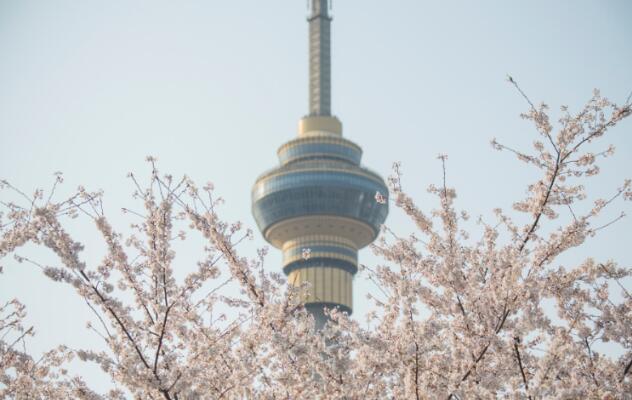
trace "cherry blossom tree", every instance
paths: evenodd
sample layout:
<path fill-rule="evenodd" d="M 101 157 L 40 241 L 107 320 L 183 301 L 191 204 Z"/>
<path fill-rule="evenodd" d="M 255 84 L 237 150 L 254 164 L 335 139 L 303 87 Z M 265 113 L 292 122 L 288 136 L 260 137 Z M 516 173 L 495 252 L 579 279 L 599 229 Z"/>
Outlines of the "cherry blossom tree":
<path fill-rule="evenodd" d="M 378 205 L 389 201 L 406 213 L 418 231 L 404 238 L 387 226 L 373 250 L 383 261 L 376 267 L 362 266 L 363 272 L 379 289 L 370 296 L 373 306 L 364 323 L 331 309 L 329 323 L 319 331 L 300 302 L 302 288 L 289 287 L 281 275 L 264 269 L 265 247 L 252 260 L 239 254 L 239 244 L 253 235 L 238 223 L 230 224 L 219 218 L 219 200 L 210 184 L 199 189 L 187 176 L 178 180 L 158 172 L 154 158 L 148 158 L 152 172 L 146 186 L 130 173 L 142 211 L 124 209 L 135 221 L 129 236 L 116 232 L 102 210 L 103 194 L 80 189 L 67 199 L 57 200 L 61 174 L 50 191 L 27 194 L 5 180 L 2 189 L 22 197 L 23 202 L 3 202 L 4 211 L 0 215 L 0 260 L 11 255 L 42 272 L 52 280 L 66 284 L 92 309 L 99 323 L 88 327 L 103 338 L 107 350 L 54 348 L 37 359 L 27 353 L 26 343 L 33 330 L 24 326 L 25 308 L 16 300 L 9 300 L 0 307 L 0 398 L 163 399 L 228 398 L 347 398 L 463 399 L 468 398 L 625 398 L 632 393 L 632 297 L 628 288 L 632 269 L 612 261 L 588 258 L 575 265 L 563 266 L 558 259 L 624 216 L 605 221 L 598 217 L 621 200 L 632 200 L 632 181 L 627 180 L 600 199 L 589 199 L 585 189 L 591 177 L 600 172 L 598 161 L 613 154 L 614 148 L 601 144 L 608 130 L 632 113 L 630 102 L 620 107 L 596 93 L 576 115 L 562 107 L 558 127 L 554 128 L 547 105 L 534 106 L 525 95 L 531 109 L 522 116 L 533 123 L 537 134 L 532 150 L 516 149 L 493 140 L 493 148 L 512 153 L 523 163 L 538 170 L 539 178 L 527 185 L 527 195 L 515 202 L 513 212 L 494 209 L 495 221 L 474 220 L 454 206 L 456 191 L 445 180 L 446 156 L 440 156 L 445 177 L 428 191 L 438 198 L 436 210 L 422 210 L 404 190 L 398 163 L 390 180 L 391 194 L 375 194 Z M 98 230 L 108 251 L 100 263 L 91 266 L 82 259 L 83 244 L 66 229 L 68 218 L 89 218 Z M 97 394 L 65 368 L 75 358 L 99 365 L 116 385 L 109 393 Z M 198 234 L 205 242 L 195 269 L 182 280 L 173 275 L 177 243 Z M 57 266 L 43 265 L 19 251 L 28 243 L 48 248 L 57 256 Z M 623 350 L 617 355 L 602 354 L 597 348 L 604 342 L 616 343 Z M 240 288 L 236 292 L 225 290 L 230 284 Z M 309 258 L 310 249 L 303 249 L 303 258 Z"/>

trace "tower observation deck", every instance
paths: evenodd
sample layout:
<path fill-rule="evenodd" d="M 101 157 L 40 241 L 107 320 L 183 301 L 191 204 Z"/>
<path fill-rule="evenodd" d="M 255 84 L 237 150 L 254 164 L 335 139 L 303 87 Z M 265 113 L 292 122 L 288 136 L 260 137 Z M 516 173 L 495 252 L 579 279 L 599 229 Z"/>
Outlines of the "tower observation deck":
<path fill-rule="evenodd" d="M 376 192 L 387 193 L 386 185 L 380 176 L 360 165 L 362 150 L 358 145 L 342 137 L 342 124 L 331 112 L 331 19 L 327 0 L 312 0 L 308 19 L 309 27 L 309 114 L 299 121 L 298 137 L 282 145 L 277 152 L 280 162 L 279 166 L 259 176 L 252 190 L 252 212 L 259 228 L 267 241 L 283 251 L 283 269 L 291 285 L 300 285 L 309 281 L 309 290 L 302 295 L 305 306 L 315 317 L 319 325 L 325 321 L 324 308 L 336 308 L 351 313 L 353 308 L 352 293 L 352 281 L 357 270 L 358 250 L 375 240 L 388 213 L 388 204 L 379 204 L 375 198 Z"/>

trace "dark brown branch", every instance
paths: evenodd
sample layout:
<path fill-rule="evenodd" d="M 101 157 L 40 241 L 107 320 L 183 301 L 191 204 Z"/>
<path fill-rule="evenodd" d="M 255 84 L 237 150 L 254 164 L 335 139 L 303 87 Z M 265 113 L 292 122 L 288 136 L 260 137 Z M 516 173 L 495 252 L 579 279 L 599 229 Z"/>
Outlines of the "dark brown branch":
<path fill-rule="evenodd" d="M 518 346 L 519 341 L 519 337 L 515 337 L 514 340 L 514 349 L 520 371 L 525 388 L 526 392 L 528 393 L 529 388 L 527 379 L 522 362 Z M 527 399 L 531 400 L 532 398 L 529 394 Z"/>
<path fill-rule="evenodd" d="M 593 379 L 593 381 L 598 388 L 599 384 L 595 376 L 594 371 L 594 367 L 592 351 L 587 337 L 583 339 L 587 349 L 590 362 L 590 367 L 591 371 L 590 372 Z"/>
<path fill-rule="evenodd" d="M 116 312 L 108 305 L 108 301 L 92 283 L 88 276 L 85 274 L 83 270 L 79 270 L 79 272 L 89 285 L 92 289 L 94 293 L 98 296 L 106 310 L 112 315 L 121 329 L 123 331 L 135 350 L 144 366 L 149 369 L 151 369 L 140 349 L 137 344 Z"/>
<path fill-rule="evenodd" d="M 479 362 L 480 362 L 488 350 L 491 344 L 490 340 L 485 346 L 476 358 L 473 364 L 463 377 L 462 376 L 461 382 L 463 382 L 468 379 L 468 378 L 474 370 Z M 498 334 L 502 329 L 510 312 L 510 311 L 505 303 L 502 315 L 494 331 L 495 334 Z"/>
<path fill-rule="evenodd" d="M 526 246 L 531 236 L 535 231 L 543 214 L 545 208 L 548 202 L 550 196 L 552 192 L 553 187 L 557 178 L 560 166 L 560 154 L 558 153 L 556 160 L 556 166 L 547 189 L 545 197 L 541 205 L 534 221 L 528 232 L 519 248 L 519 251 L 522 252 Z"/>
<path fill-rule="evenodd" d="M 171 400 L 171 396 L 170 396 L 168 391 L 165 389 L 159 389 L 160 392 L 166 400 Z"/>
<path fill-rule="evenodd" d="M 157 372 L 157 367 L 160 351 L 162 347 L 163 343 L 164 335 L 165 335 L 168 316 L 171 309 L 171 306 L 166 309 L 162 324 L 160 336 L 158 340 L 158 343 L 154 359 L 153 367 L 153 371 L 155 375 Z"/>
<path fill-rule="evenodd" d="M 632 358 L 628 363 L 624 370 L 623 374 L 620 380 L 620 382 L 623 382 L 626 376 L 632 367 Z"/>
<path fill-rule="evenodd" d="M 415 390 L 416 400 L 420 400 L 419 387 L 419 360 L 418 345 L 416 341 L 415 342 Z"/>
<path fill-rule="evenodd" d="M 537 113 L 541 113 L 537 110 L 532 102 L 526 94 L 520 87 L 516 81 L 510 76 L 508 76 L 508 80 L 511 84 L 515 85 L 514 86 L 522 96 L 528 103 L 533 112 Z M 559 151 L 549 132 L 545 132 L 548 139 L 555 151 L 559 153 Z"/>

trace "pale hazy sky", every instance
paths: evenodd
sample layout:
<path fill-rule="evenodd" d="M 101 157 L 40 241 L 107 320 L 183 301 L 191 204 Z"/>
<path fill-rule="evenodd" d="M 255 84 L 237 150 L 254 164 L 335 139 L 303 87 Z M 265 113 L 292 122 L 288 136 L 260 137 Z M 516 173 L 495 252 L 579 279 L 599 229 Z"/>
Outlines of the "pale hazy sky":
<path fill-rule="evenodd" d="M 116 210 L 131 203 L 127 171 L 146 173 L 145 155 L 157 156 L 160 169 L 178 175 L 186 173 L 201 183 L 212 181 L 226 201 L 222 216 L 255 227 L 250 211 L 250 189 L 257 175 L 277 163 L 276 148 L 296 135 L 297 120 L 307 112 L 307 32 L 305 0 L 141 1 L 54 1 L 0 0 L 0 175 L 27 191 L 50 184 L 54 171 L 65 171 L 67 191 L 81 183 L 92 189 L 104 188 L 107 209 L 124 232 L 125 225 Z M 437 153 L 449 154 L 448 182 L 459 190 L 458 206 L 477 216 L 497 207 L 509 209 L 533 174 L 507 154 L 494 152 L 488 144 L 492 136 L 515 147 L 527 146 L 536 138 L 530 125 L 518 117 L 528 106 L 504 79 L 510 73 L 534 101 L 544 101 L 555 109 L 563 103 L 576 110 L 598 88 L 611 99 L 622 104 L 632 89 L 632 1 L 420 1 L 335 0 L 333 14 L 333 111 L 344 123 L 344 135 L 364 147 L 364 164 L 386 176 L 393 161 L 402 161 L 406 187 L 427 211 L 434 206 L 424 189 L 441 178 Z M 32 346 L 34 352 L 66 341 L 86 347 L 99 341 L 83 327 L 90 311 L 67 288 L 49 282 L 36 269 L 4 260 L 5 272 L 0 278 L 0 302 L 18 295 L 24 300 L 39 334 Z M 594 193 L 604 193 L 632 175 L 632 121 L 627 120 L 611 133 L 609 141 L 617 145 L 617 156 L 603 164 L 604 175 L 595 180 Z M 629 249 L 632 221 L 629 217 L 572 257 L 590 254 L 632 265 Z M 364 296 L 371 287 L 359 276 L 355 286 L 356 316 L 365 312 Z M 87 258 L 97 260 L 102 248 L 87 234 Z M 407 230 L 403 217 L 394 211 L 386 223 L 396 230 Z M 102 389 L 108 382 L 91 371 L 89 379 Z M 272 251 L 268 261 L 269 269 L 280 264 L 279 252 Z M 369 264 L 379 262 L 363 250 L 360 261 Z M 632 215 L 630 204 L 619 206 Z"/>

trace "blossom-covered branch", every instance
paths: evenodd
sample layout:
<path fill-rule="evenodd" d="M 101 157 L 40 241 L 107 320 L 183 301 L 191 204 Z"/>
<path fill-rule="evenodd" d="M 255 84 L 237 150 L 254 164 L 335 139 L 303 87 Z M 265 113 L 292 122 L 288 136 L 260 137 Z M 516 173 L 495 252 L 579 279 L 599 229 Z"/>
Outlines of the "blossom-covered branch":
<path fill-rule="evenodd" d="M 88 326 L 103 339 L 106 350 L 57 348 L 37 360 L 27 353 L 26 342 L 35 329 L 23 327 L 25 308 L 15 299 L 0 307 L 0 397 L 115 399 L 265 398 L 270 399 L 310 398 L 337 399 L 376 398 L 622 398 L 632 390 L 632 298 L 629 287 L 632 270 L 611 260 L 587 258 L 571 266 L 561 264 L 560 256 L 582 246 L 625 215 L 603 220 L 604 211 L 632 198 L 632 181 L 626 180 L 601 198 L 589 199 L 586 190 L 592 176 L 600 173 L 599 160 L 614 155 L 614 147 L 600 144 L 605 135 L 632 112 L 629 102 L 619 107 L 596 92 L 583 109 L 573 115 L 563 106 L 558 129 L 554 128 L 547 105 L 535 105 L 510 77 L 530 108 L 522 117 L 533 123 L 537 137 L 530 151 L 491 141 L 494 148 L 511 153 L 539 174 L 536 180 L 527 184 L 526 196 L 513 204 L 513 214 L 495 207 L 493 220 L 470 221 L 468 213 L 455 208 L 456 190 L 449 186 L 447 155 L 439 156 L 443 174 L 428 190 L 437 200 L 436 210 L 420 206 L 405 192 L 400 163 L 394 165 L 390 193 L 375 193 L 376 207 L 392 202 L 411 219 L 417 230 L 406 238 L 387 226 L 372 250 L 383 259 L 380 265 L 361 268 L 378 290 L 369 296 L 372 306 L 365 325 L 337 310 L 330 310 L 331 323 L 319 330 L 300 302 L 305 287 L 288 286 L 281 274 L 264 269 L 265 247 L 252 258 L 243 257 L 239 244 L 253 235 L 238 223 L 224 223 L 218 212 L 221 202 L 210 183 L 199 189 L 187 176 L 178 180 L 158 172 L 154 158 L 147 158 L 152 171 L 146 184 L 130 173 L 138 206 L 122 209 L 134 221 L 129 235 L 116 232 L 103 208 L 103 194 L 80 188 L 66 199 L 58 200 L 63 180 L 59 173 L 49 193 L 38 190 L 30 195 L 4 180 L 0 186 L 16 200 L 0 202 L 0 260 L 12 255 L 18 260 L 40 268 L 48 278 L 70 286 L 95 314 L 96 326 Z M 84 248 L 66 222 L 80 216 L 92 221 L 105 246 L 103 260 L 93 265 L 82 258 Z M 70 377 L 66 364 L 75 358 L 100 365 L 117 387 L 109 393 L 96 394 L 78 377 Z M 195 269 L 175 257 L 180 243 L 193 236 L 202 237 L 198 258 Z M 20 254 L 30 242 L 51 249 L 57 258 L 51 267 Z M 607 355 L 598 350 L 606 342 L 618 344 L 621 352 Z M 304 247 L 301 258 L 308 261 L 312 250 Z"/>

